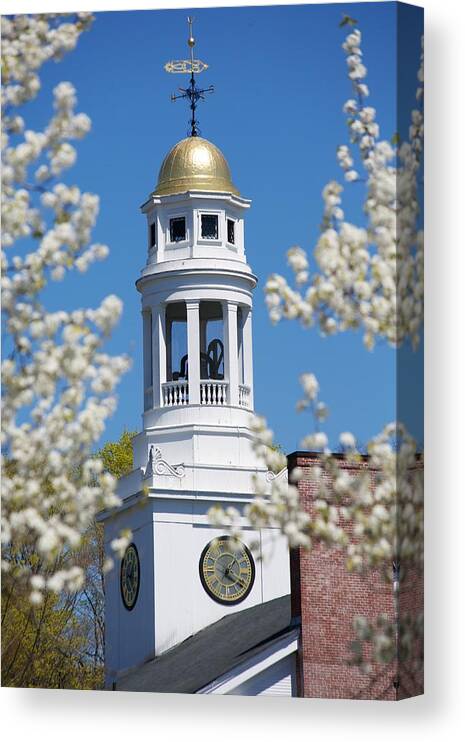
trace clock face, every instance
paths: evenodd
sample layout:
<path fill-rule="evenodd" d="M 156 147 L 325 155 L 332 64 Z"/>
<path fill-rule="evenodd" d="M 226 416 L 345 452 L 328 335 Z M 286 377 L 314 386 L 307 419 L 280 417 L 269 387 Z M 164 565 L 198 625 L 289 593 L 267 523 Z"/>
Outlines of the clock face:
<path fill-rule="evenodd" d="M 241 542 L 228 536 L 222 536 L 209 542 L 201 554 L 199 566 L 200 577 L 204 588 L 211 598 L 222 604 L 237 604 L 246 598 L 253 586 L 255 575 L 255 567 L 252 555 L 247 547 Z"/>
<path fill-rule="evenodd" d="M 136 603 L 139 591 L 140 577 L 140 564 L 137 550 L 135 544 L 130 544 L 127 548 L 121 563 L 121 568 L 120 579 L 122 600 L 125 606 L 128 610 L 132 610 Z"/>

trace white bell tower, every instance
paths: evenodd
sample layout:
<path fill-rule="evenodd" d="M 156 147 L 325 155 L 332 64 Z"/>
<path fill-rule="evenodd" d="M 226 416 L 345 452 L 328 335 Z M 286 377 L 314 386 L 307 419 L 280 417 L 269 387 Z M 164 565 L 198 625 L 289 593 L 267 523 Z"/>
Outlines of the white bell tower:
<path fill-rule="evenodd" d="M 252 293 L 257 281 L 245 257 L 244 218 L 250 204 L 233 185 L 227 161 L 216 146 L 195 134 L 177 143 L 163 161 L 155 190 L 141 208 L 147 219 L 147 262 L 136 285 L 142 299 L 143 339 L 143 430 L 134 440 L 134 470 L 119 481 L 120 508 L 102 515 L 108 554 L 111 541 L 125 528 L 132 530 L 131 554 L 109 573 L 106 580 L 106 669 L 108 685 L 122 672 L 166 651 L 224 615 L 290 593 L 287 542 L 272 529 L 253 530 L 245 524 L 243 548 L 252 561 L 252 572 L 241 578 L 241 553 L 226 558 L 226 586 L 213 584 L 218 593 L 210 592 L 204 576 L 214 569 L 203 556 L 211 542 L 227 534 L 227 529 L 212 526 L 206 513 L 216 503 L 241 508 L 253 498 L 252 475 L 269 476 L 251 448 L 250 420 L 253 410 Z M 249 548 L 258 543 L 258 553 Z M 233 584 L 237 565 L 237 586 Z"/>

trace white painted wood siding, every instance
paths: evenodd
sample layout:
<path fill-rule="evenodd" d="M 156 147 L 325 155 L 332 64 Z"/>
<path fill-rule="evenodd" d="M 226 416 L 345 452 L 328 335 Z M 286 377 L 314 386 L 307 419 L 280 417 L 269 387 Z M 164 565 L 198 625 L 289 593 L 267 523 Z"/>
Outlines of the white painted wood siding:
<path fill-rule="evenodd" d="M 295 660 L 296 656 L 294 652 L 292 655 L 284 658 L 277 663 L 267 668 L 262 672 L 227 693 L 231 695 L 254 696 L 262 695 L 291 697 L 296 695 L 295 686 Z"/>

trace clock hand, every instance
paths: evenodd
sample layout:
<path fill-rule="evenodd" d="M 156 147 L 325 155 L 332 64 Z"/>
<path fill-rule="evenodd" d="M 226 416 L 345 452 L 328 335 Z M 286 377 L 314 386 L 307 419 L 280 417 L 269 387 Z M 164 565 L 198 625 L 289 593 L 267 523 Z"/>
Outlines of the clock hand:
<path fill-rule="evenodd" d="M 230 570 L 228 566 L 223 573 L 223 576 L 226 577 L 235 582 L 238 582 L 241 586 L 246 587 L 247 585 L 245 581 L 238 575 L 237 576 L 234 572 L 232 576 L 229 574 Z"/>
<path fill-rule="evenodd" d="M 235 559 L 233 559 L 225 569 L 223 573 L 223 576 L 228 577 L 231 570 L 231 568 L 234 564 L 235 563 Z"/>

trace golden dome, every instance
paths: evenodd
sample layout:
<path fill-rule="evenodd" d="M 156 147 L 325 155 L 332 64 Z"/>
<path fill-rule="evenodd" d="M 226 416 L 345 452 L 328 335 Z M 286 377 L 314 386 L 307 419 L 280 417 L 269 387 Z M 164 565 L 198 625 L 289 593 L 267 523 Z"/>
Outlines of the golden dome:
<path fill-rule="evenodd" d="M 181 193 L 190 190 L 221 191 L 239 195 L 239 190 L 232 184 L 230 169 L 224 156 L 214 144 L 200 137 L 196 136 L 184 139 L 177 143 L 166 156 L 161 166 L 157 185 L 153 195 L 163 195 Z"/>

